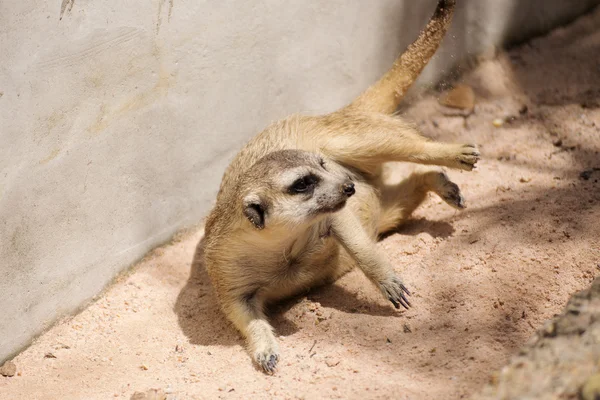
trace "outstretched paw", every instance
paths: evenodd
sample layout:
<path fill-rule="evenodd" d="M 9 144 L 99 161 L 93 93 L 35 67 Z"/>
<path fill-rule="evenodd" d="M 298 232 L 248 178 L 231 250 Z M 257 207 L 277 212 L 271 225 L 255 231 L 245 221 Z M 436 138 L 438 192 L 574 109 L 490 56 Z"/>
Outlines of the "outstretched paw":
<path fill-rule="evenodd" d="M 454 168 L 470 171 L 474 169 L 477 162 L 480 158 L 480 153 L 476 144 L 464 144 L 459 146 L 455 159 L 456 164 Z"/>
<path fill-rule="evenodd" d="M 379 286 L 382 293 L 391 301 L 395 308 L 399 309 L 401 304 L 407 310 L 411 305 L 406 296 L 411 294 L 407 288 L 403 284 L 401 279 L 394 275 L 384 281 L 379 282 Z"/>

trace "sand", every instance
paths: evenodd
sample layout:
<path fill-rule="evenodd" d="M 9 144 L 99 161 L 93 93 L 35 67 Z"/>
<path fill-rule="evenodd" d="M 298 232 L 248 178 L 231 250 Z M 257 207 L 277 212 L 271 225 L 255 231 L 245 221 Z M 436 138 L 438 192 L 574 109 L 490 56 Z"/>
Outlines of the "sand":
<path fill-rule="evenodd" d="M 443 141 L 480 143 L 483 157 L 474 173 L 448 171 L 467 199 L 468 210 L 457 212 L 433 195 L 416 213 L 413 221 L 379 243 L 414 293 L 412 310 L 396 311 L 357 270 L 334 284 L 288 302 L 275 310 L 271 318 L 280 338 L 282 362 L 275 376 L 266 376 L 255 368 L 243 347 L 243 341 L 221 316 L 203 268 L 189 269 L 201 231 L 183 235 L 169 245 L 155 250 L 78 315 L 61 321 L 13 360 L 18 370 L 14 377 L 0 377 L 0 399 L 129 399 L 135 391 L 161 388 L 169 399 L 256 398 L 457 399 L 472 396 L 546 320 L 562 310 L 570 294 L 589 285 L 600 272 L 600 171 L 591 170 L 600 166 L 600 9 L 573 24 L 485 61 L 458 81 L 475 89 L 475 111 L 467 117 L 453 115 L 437 103 L 440 92 L 424 95 L 402 111 L 429 136 Z"/>

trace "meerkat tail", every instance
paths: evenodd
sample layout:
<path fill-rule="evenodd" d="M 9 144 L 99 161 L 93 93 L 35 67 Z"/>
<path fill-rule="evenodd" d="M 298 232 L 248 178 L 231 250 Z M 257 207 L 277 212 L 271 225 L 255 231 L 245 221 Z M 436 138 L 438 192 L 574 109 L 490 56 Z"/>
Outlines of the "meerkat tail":
<path fill-rule="evenodd" d="M 351 104 L 345 108 L 349 109 L 377 112 L 388 114 L 394 113 L 408 89 L 416 79 L 434 54 L 445 35 L 453 16 L 456 0 L 439 0 L 435 11 L 425 28 L 414 42 L 397 58 L 392 67 L 382 78 L 355 99 Z"/>

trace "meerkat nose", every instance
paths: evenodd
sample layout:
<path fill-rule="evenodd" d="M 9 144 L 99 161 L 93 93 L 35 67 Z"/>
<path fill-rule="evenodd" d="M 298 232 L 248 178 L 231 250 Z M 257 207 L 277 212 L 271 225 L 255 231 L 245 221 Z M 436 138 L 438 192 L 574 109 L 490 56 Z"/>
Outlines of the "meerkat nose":
<path fill-rule="evenodd" d="M 343 193 L 347 195 L 349 197 L 355 194 L 355 187 L 354 183 L 350 182 L 349 182 L 342 184 L 342 189 Z"/>

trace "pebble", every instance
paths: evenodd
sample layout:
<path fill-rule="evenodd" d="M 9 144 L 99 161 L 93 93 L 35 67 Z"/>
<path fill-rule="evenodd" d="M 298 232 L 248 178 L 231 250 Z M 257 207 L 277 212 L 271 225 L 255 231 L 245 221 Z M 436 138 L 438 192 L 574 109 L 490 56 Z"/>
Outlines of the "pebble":
<path fill-rule="evenodd" d="M 151 389 L 145 392 L 135 392 L 130 398 L 130 400 L 166 400 L 167 397 L 163 390 L 157 389 Z"/>
<path fill-rule="evenodd" d="M 7 361 L 7 362 L 3 364 L 0 368 L 0 375 L 7 377 L 12 377 L 15 375 L 16 371 L 16 365 L 11 361 Z"/>
<path fill-rule="evenodd" d="M 492 125 L 495 127 L 500 127 L 504 124 L 504 120 L 500 118 L 496 118 L 492 120 Z"/>
<path fill-rule="evenodd" d="M 333 367 L 337 366 L 340 362 L 340 360 L 335 358 L 328 358 L 325 362 L 328 367 Z"/>

